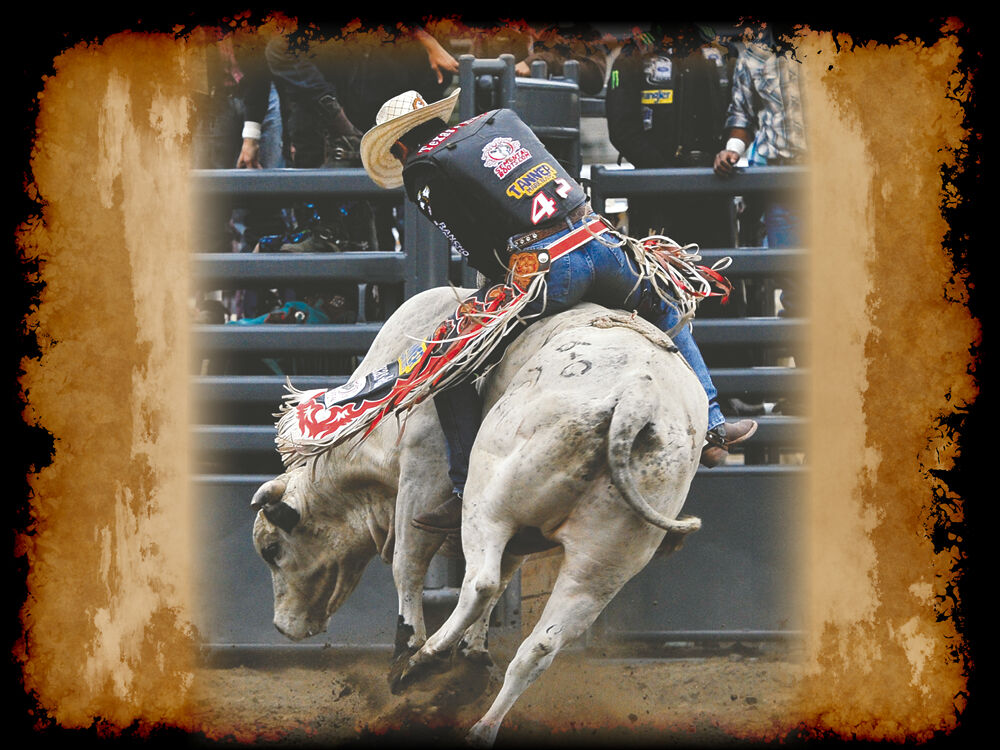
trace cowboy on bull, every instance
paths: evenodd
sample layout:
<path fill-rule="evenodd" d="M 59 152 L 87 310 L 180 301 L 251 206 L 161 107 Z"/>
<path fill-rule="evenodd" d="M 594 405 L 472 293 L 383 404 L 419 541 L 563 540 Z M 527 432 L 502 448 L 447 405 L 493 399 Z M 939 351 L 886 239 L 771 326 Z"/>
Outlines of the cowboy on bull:
<path fill-rule="evenodd" d="M 604 219 L 592 211 L 583 187 L 563 168 L 516 113 L 507 109 L 491 110 L 449 128 L 449 124 L 460 91 L 429 105 L 413 90 L 386 101 L 361 144 L 362 161 L 370 178 L 382 188 L 404 187 L 407 196 L 489 282 L 459 304 L 455 314 L 440 325 L 429 340 L 412 348 L 393 369 L 392 396 L 384 396 L 378 382 L 368 382 L 364 405 L 377 404 L 381 414 L 399 410 L 431 394 L 446 438 L 452 494 L 448 501 L 413 519 L 414 526 L 436 533 L 452 533 L 461 527 L 462 498 L 471 451 L 481 422 L 483 404 L 473 381 L 501 358 L 505 349 L 532 321 L 567 310 L 582 301 L 636 312 L 669 335 L 705 389 L 709 406 L 708 430 L 700 462 L 710 468 L 724 462 L 730 446 L 748 439 L 758 427 L 752 419 L 727 424 L 718 403 L 716 390 L 688 324 L 700 299 L 728 293 L 729 283 L 714 270 L 692 264 L 698 257 L 665 236 L 637 240 L 620 234 Z M 341 420 L 358 419 L 357 385 L 341 403 L 346 413 L 335 412 Z M 317 400 L 312 407 L 329 415 L 330 397 L 324 405 Z"/>

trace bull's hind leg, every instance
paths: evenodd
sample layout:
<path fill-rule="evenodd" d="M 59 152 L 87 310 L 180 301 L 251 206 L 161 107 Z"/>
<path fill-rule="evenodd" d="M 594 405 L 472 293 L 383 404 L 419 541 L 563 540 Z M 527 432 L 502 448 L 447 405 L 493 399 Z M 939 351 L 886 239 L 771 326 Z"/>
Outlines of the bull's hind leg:
<path fill-rule="evenodd" d="M 400 691 L 428 674 L 445 670 L 452 649 L 472 625 L 478 622 L 482 626 L 506 585 L 520 564 L 521 558 L 505 554 L 505 546 L 513 532 L 489 524 L 477 524 L 477 529 L 470 528 L 470 524 L 463 524 L 463 547 L 466 558 L 466 571 L 456 607 L 437 632 L 430 636 L 417 653 L 413 655 L 392 685 L 393 691 Z"/>
<path fill-rule="evenodd" d="M 560 649 L 581 636 L 620 589 L 646 563 L 620 565 L 586 555 L 574 554 L 567 550 L 562 566 L 540 619 L 531 633 L 521 644 L 506 671 L 502 688 L 487 713 L 471 728 L 467 738 L 470 744 L 487 747 L 492 746 L 504 718 L 520 696 L 549 666 Z"/>
<path fill-rule="evenodd" d="M 504 558 L 501 567 L 501 577 L 500 584 L 490 599 L 481 616 L 474 620 L 465 631 L 459 643 L 460 652 L 465 656 L 475 659 L 478 655 L 487 654 L 489 625 L 493 611 L 520 565 L 522 558 Z"/>
<path fill-rule="evenodd" d="M 521 558 L 511 559 L 511 564 L 502 564 L 501 583 L 496 593 L 489 601 L 482 616 L 476 619 L 465 631 L 454 649 L 448 676 L 453 679 L 462 703 L 466 704 L 475 701 L 489 689 L 495 689 L 501 684 L 503 673 L 496 665 L 489 651 L 488 637 L 493 611 L 520 565 Z"/>

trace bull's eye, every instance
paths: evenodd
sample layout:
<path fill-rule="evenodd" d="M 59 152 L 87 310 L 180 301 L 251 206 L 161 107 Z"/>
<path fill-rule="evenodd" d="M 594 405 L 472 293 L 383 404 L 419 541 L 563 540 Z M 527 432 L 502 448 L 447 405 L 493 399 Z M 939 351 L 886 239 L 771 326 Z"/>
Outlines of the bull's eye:
<path fill-rule="evenodd" d="M 276 565 L 276 560 L 280 551 L 280 544 L 277 542 L 272 542 L 261 550 L 261 557 L 270 565 Z"/>

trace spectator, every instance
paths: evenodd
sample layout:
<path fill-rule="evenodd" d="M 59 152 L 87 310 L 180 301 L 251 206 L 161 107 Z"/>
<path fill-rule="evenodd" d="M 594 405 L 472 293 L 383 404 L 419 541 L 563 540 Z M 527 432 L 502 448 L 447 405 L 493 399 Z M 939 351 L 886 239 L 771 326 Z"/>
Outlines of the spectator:
<path fill-rule="evenodd" d="M 330 35 L 312 27 L 301 29 L 272 39 L 267 46 L 267 62 L 289 101 L 289 137 L 291 164 L 295 167 L 347 165 L 360 166 L 357 150 L 362 131 L 372 126 L 377 111 L 385 99 L 406 90 L 414 89 L 431 98 L 438 98 L 451 81 L 446 74 L 457 71 L 457 63 L 426 30 L 405 28 L 388 31 L 380 27 L 376 30 L 353 29 Z"/>
<path fill-rule="evenodd" d="M 663 168 L 711 167 L 722 142 L 723 127 L 729 95 L 729 66 L 727 49 L 711 41 L 701 29 L 692 24 L 668 28 L 655 26 L 647 32 L 637 34 L 623 46 L 613 65 L 606 98 L 606 114 L 610 141 L 624 158 L 638 169 Z M 730 200 L 725 197 L 673 194 L 669 196 L 633 196 L 629 198 L 629 231 L 635 236 L 663 233 L 682 243 L 694 242 L 703 247 L 727 247 L 734 244 L 730 215 Z"/>
<path fill-rule="evenodd" d="M 283 166 L 281 149 L 282 129 L 279 98 L 264 57 L 265 35 L 241 30 L 224 34 L 201 28 L 193 39 L 201 52 L 204 65 L 202 83 L 196 102 L 196 123 L 194 134 L 195 166 L 205 169 L 272 168 Z M 254 247 L 261 237 L 283 230 L 286 225 L 281 211 L 250 211 L 241 208 L 233 211 L 224 221 L 204 227 L 199 249 L 204 252 L 244 252 Z M 214 292 L 216 297 L 225 299 L 228 314 L 234 317 L 256 314 L 257 290 Z"/>
<path fill-rule="evenodd" d="M 532 63 L 539 60 L 545 62 L 550 76 L 563 77 L 565 62 L 572 60 L 579 64 L 579 81 L 580 93 L 585 96 L 596 96 L 604 89 L 607 67 L 608 45 L 602 35 L 593 27 L 584 23 L 568 22 L 540 25 L 529 30 L 530 50 L 526 57 L 516 62 L 515 73 L 520 76 L 530 76 Z"/>
<path fill-rule="evenodd" d="M 604 89 L 609 46 L 607 37 L 590 24 L 574 22 L 547 23 L 530 25 L 524 22 L 510 23 L 493 27 L 477 26 L 467 27 L 453 21 L 440 28 L 472 38 L 470 53 L 478 58 L 492 59 L 506 53 L 515 56 L 515 75 L 523 77 L 530 77 L 532 63 L 539 61 L 545 62 L 548 75 L 563 78 L 565 61 L 573 60 L 579 63 L 579 88 L 583 96 L 596 96 Z"/>
<path fill-rule="evenodd" d="M 282 131 L 278 95 L 264 57 L 265 38 L 255 33 L 221 34 L 212 39 L 208 30 L 201 29 L 194 40 L 201 45 L 204 55 L 204 79 L 197 98 L 197 124 L 194 137 L 196 166 L 205 169 L 230 169 L 236 167 L 282 167 L 281 145 Z"/>
<path fill-rule="evenodd" d="M 458 62 L 424 28 L 400 26 L 393 29 L 352 27 L 334 32 L 303 26 L 271 39 L 266 47 L 266 60 L 288 105 L 286 154 L 294 168 L 361 167 L 358 149 L 362 130 L 372 126 L 377 112 L 385 100 L 406 90 L 417 89 L 432 98 L 440 96 L 458 68 Z M 263 251 L 318 252 L 393 250 L 402 226 L 390 202 L 323 200 L 319 196 L 296 209 L 295 231 L 260 244 Z M 324 290 L 297 289 L 300 293 L 332 293 L 334 299 L 346 300 L 346 307 L 358 309 L 357 285 L 345 284 Z M 369 285 L 366 308 L 370 317 L 380 317 L 381 291 Z"/>
<path fill-rule="evenodd" d="M 801 86 L 801 65 L 790 52 L 777 52 L 770 29 L 765 29 L 747 42 L 738 59 L 734 73 L 731 99 L 725 124 L 727 141 L 714 160 L 714 172 L 724 177 L 734 174 L 736 165 L 743 156 L 747 156 L 750 166 L 776 166 L 804 164 L 807 148 Z M 773 248 L 788 248 L 801 246 L 801 219 L 798 211 L 785 196 L 774 195 L 768 198 L 764 206 L 764 219 L 767 244 Z M 785 283 L 782 299 L 786 311 L 791 312 L 798 304 L 793 289 L 795 283 Z"/>

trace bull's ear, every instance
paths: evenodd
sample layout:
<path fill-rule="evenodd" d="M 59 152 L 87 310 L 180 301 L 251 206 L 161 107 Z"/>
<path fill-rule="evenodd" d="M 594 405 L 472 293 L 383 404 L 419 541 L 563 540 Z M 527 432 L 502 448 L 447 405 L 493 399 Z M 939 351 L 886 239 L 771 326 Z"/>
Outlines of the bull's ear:
<path fill-rule="evenodd" d="M 282 500 L 276 503 L 265 505 L 262 510 L 265 517 L 272 523 L 280 529 L 288 533 L 293 529 L 300 519 L 300 514 L 293 508 Z"/>
<path fill-rule="evenodd" d="M 274 504 L 281 500 L 285 491 L 287 483 L 285 479 L 280 477 L 268 481 L 261 485 L 256 491 L 251 501 L 251 509 L 255 512 L 265 505 Z"/>

